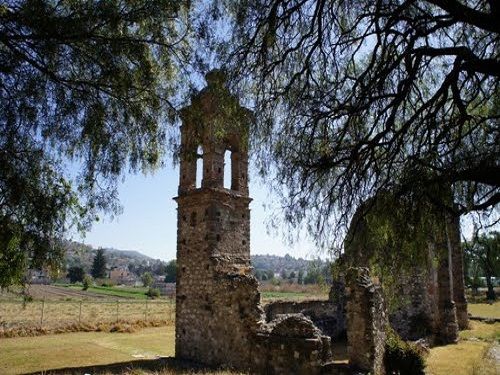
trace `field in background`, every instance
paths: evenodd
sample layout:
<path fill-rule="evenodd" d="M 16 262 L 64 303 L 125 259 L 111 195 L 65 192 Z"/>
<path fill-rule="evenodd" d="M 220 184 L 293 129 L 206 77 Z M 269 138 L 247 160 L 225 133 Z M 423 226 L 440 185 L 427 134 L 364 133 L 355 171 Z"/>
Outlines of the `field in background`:
<path fill-rule="evenodd" d="M 64 300 L 68 301 L 73 300 L 87 300 L 132 299 L 147 300 L 146 294 L 147 288 L 139 287 L 115 286 L 90 286 L 87 291 L 82 290 L 82 286 L 73 284 L 57 284 L 55 285 L 31 285 L 27 287 L 26 292 L 32 300 Z M 19 287 L 14 287 L 0 292 L 0 301 L 23 301 L 22 289 Z"/>
<path fill-rule="evenodd" d="M 79 289 L 42 285 L 32 285 L 29 290 L 32 300 L 24 301 L 18 290 L 0 293 L 0 337 L 39 335 L 52 332 L 115 330 L 129 330 L 135 327 L 141 327 L 153 325 L 164 325 L 172 322 L 175 316 L 175 304 L 173 299 L 167 299 L 149 300 L 140 298 L 124 297 L 124 295 L 136 295 L 139 291 L 124 289 L 120 295 L 101 294 L 95 291 L 103 291 L 97 286 L 94 291 L 83 291 Z"/>
<path fill-rule="evenodd" d="M 312 300 L 324 300 L 328 299 L 329 286 L 325 285 L 318 285 L 314 284 L 308 285 L 291 284 L 284 282 L 279 285 L 275 285 L 268 283 L 259 285 L 259 290 L 261 294 L 261 300 L 263 304 L 279 300 L 293 300 L 297 301 Z"/>
<path fill-rule="evenodd" d="M 144 287 L 130 287 L 124 286 L 118 285 L 120 286 L 90 286 L 87 291 L 87 292 L 99 295 L 105 297 L 117 297 L 129 299 L 140 299 L 145 300 L 148 298 L 146 295 L 148 288 Z M 66 288 L 70 290 L 80 290 L 83 288 L 81 286 L 72 284 L 56 284 L 59 286 Z"/>
<path fill-rule="evenodd" d="M 93 325 L 97 331 L 100 324 L 119 322 L 124 323 L 173 321 L 175 314 L 175 306 L 173 302 L 165 301 L 116 301 L 37 301 L 25 303 L 21 302 L 1 302 L 0 307 L 0 336 L 8 336 L 10 332 L 26 332 L 30 333 L 30 328 L 36 328 L 39 332 L 52 331 L 77 330 L 79 326 L 84 330 L 91 330 Z M 32 334 L 36 334 L 37 330 L 32 330 Z"/>
<path fill-rule="evenodd" d="M 497 301 L 491 304 L 487 303 L 468 303 L 468 311 L 472 316 L 483 317 L 495 318 L 500 319 L 500 301 Z"/>

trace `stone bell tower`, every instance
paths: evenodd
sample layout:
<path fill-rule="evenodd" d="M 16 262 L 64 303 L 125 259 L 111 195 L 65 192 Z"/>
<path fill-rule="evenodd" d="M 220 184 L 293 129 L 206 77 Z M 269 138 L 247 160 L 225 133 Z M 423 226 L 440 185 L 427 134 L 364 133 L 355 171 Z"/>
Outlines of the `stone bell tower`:
<path fill-rule="evenodd" d="M 247 328 L 243 327 L 238 315 L 242 313 L 237 290 L 242 289 L 239 281 L 237 286 L 234 280 L 250 274 L 250 217 L 248 189 L 248 129 L 253 114 L 241 105 L 226 87 L 224 74 L 219 71 L 212 71 L 206 75 L 207 86 L 192 98 L 190 105 L 181 110 L 181 120 L 180 181 L 178 195 L 175 199 L 178 205 L 177 259 L 176 322 L 176 357 L 214 365 L 231 362 L 230 354 L 240 347 L 248 347 Z M 231 187 L 224 188 L 224 168 L 231 168 Z M 231 152 L 230 166 L 225 164 L 225 152 Z M 197 175 L 202 174 L 201 186 L 196 185 Z M 202 160 L 202 171 L 196 171 L 200 166 Z M 249 358 L 240 358 L 245 362 Z"/>

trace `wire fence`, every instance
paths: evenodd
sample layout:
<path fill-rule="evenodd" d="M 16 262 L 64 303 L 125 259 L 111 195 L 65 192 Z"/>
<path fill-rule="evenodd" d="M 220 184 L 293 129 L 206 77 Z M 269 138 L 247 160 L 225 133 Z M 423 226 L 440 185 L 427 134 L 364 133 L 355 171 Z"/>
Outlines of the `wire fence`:
<path fill-rule="evenodd" d="M 163 321 L 168 320 L 172 321 L 175 317 L 175 300 L 161 301 L 125 301 L 121 300 L 111 301 L 47 301 L 43 300 L 30 302 L 0 302 L 0 328 L 9 329 L 24 327 L 33 327 L 51 329 L 76 324 L 88 324 L 111 323 L 121 321 L 129 322 L 146 321 Z"/>

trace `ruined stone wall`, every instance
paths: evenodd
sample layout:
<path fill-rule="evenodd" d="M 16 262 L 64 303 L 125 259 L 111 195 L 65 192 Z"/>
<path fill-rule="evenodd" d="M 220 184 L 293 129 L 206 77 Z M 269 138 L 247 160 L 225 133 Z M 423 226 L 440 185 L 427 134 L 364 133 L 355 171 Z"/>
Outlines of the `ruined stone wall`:
<path fill-rule="evenodd" d="M 311 320 L 301 314 L 287 314 L 278 317 L 269 323 L 262 325 L 260 331 L 256 336 L 256 342 L 253 355 L 253 370 L 262 373 L 273 375 L 289 374 L 308 375 L 314 375 L 323 373 L 323 366 L 331 361 L 331 355 L 330 338 L 322 333 Z"/>
<path fill-rule="evenodd" d="M 345 317 L 345 312 L 344 308 L 335 302 L 327 301 L 284 302 L 280 301 L 267 304 L 264 308 L 266 315 L 266 319 L 268 322 L 273 320 L 284 314 L 302 314 L 308 318 L 320 329 L 322 333 L 332 338 L 339 338 L 345 335 L 346 326 Z"/>
<path fill-rule="evenodd" d="M 449 239 L 449 245 L 451 248 L 452 264 L 453 286 L 453 301 L 455 302 L 457 322 L 460 329 L 467 329 L 469 324 L 468 319 L 467 302 L 465 292 L 463 250 L 461 246 L 460 219 L 458 216 L 453 216 L 449 215 L 447 218 L 447 232 Z"/>
<path fill-rule="evenodd" d="M 457 217 L 444 213 L 436 215 L 436 221 L 431 228 L 419 228 L 427 237 L 427 245 L 423 244 L 420 255 L 427 259 L 415 260 L 415 265 L 411 267 L 400 267 L 398 272 L 398 265 L 386 264 L 395 271 L 392 282 L 383 286 L 387 289 L 391 324 L 401 338 L 413 340 L 431 335 L 436 342 L 445 343 L 457 342 L 459 324 L 461 329 L 467 327 L 467 307 L 463 277 L 463 256 L 460 244 L 460 224 Z M 371 198 L 359 207 L 354 216 L 345 243 L 345 266 L 373 267 L 375 261 L 384 263 L 384 258 L 374 256 L 373 232 L 377 230 L 368 225 L 367 210 L 372 210 L 369 214 L 376 218 L 381 209 L 384 218 L 386 206 L 379 203 L 376 198 Z M 389 200 L 390 204 L 398 204 L 390 194 L 384 193 L 381 197 L 381 202 Z M 372 225 L 377 225 L 377 220 L 373 220 Z"/>
<path fill-rule="evenodd" d="M 374 284 L 370 277 L 368 268 L 352 268 L 348 270 L 346 277 L 347 295 L 347 333 L 349 362 L 352 367 L 367 371 L 374 375 L 385 375 L 384 362 L 386 335 L 386 327 L 388 323 L 383 295 L 380 285 Z"/>
<path fill-rule="evenodd" d="M 221 366 L 268 374 L 319 374 L 323 365 L 330 359 L 331 354 L 329 337 L 324 335 L 310 320 L 300 314 L 283 316 L 266 323 L 264 312 L 261 307 L 257 281 L 250 273 L 250 216 L 248 190 L 248 122 L 248 111 L 238 105 L 237 100 L 229 94 L 219 73 L 214 72 L 207 75 L 208 87 L 193 97 L 191 105 L 180 112 L 182 116 L 179 195 L 176 199 L 178 206 L 176 316 L 176 357 L 212 366 Z M 228 190 L 223 185 L 225 149 L 232 151 L 231 186 Z M 196 188 L 197 162 L 200 157 L 203 161 L 203 177 L 200 188 Z M 203 154 L 197 152 L 198 146 L 202 146 Z"/>
<path fill-rule="evenodd" d="M 415 340 L 432 335 L 435 331 L 435 327 L 439 323 L 438 318 L 436 288 L 434 282 L 435 274 L 430 267 L 429 269 L 415 269 L 408 275 L 401 275 L 400 282 L 396 287 L 396 292 L 399 297 L 398 305 L 390 310 L 389 317 L 389 321 L 393 329 L 405 340 Z"/>

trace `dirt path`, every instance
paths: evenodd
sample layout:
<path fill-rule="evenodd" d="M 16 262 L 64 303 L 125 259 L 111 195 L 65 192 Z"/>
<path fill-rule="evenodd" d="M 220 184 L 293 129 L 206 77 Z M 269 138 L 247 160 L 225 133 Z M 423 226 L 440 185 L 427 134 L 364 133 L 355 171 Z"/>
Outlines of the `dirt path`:
<path fill-rule="evenodd" d="M 490 358 L 491 358 L 495 365 L 496 371 L 499 375 L 500 373 L 500 345 L 498 344 L 494 344 L 490 349 L 487 356 Z"/>

